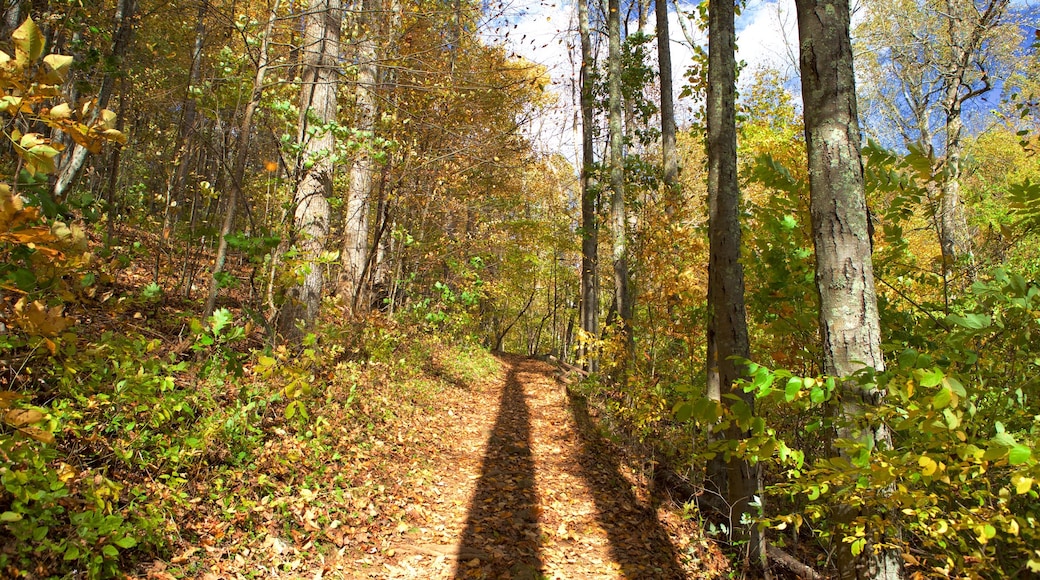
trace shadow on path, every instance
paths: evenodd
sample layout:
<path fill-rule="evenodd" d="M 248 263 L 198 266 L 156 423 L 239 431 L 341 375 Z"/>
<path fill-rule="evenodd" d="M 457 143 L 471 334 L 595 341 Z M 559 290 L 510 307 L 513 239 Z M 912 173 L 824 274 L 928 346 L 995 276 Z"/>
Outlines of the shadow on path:
<path fill-rule="evenodd" d="M 500 577 L 504 573 L 516 580 L 540 578 L 542 563 L 539 551 L 540 531 L 538 523 L 533 460 L 530 447 L 530 417 L 519 375 L 525 363 L 510 360 L 510 370 L 502 393 L 498 416 L 489 440 L 474 498 L 470 506 L 458 553 L 459 557 L 455 575 L 456 579 L 469 578 Z"/>
<path fill-rule="evenodd" d="M 619 564 L 625 578 L 683 579 L 687 578 L 679 563 L 675 549 L 666 531 L 657 518 L 655 507 L 641 505 L 628 482 L 621 474 L 615 452 L 600 435 L 589 417 L 587 403 L 583 397 L 568 392 L 569 404 L 580 436 L 579 472 L 593 496 L 599 523 L 607 532 L 612 558 Z"/>

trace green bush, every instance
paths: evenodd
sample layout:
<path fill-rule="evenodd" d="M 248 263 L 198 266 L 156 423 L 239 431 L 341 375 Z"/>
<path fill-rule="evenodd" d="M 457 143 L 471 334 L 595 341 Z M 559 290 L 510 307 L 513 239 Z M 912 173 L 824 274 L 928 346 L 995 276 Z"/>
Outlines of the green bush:
<path fill-rule="evenodd" d="M 726 416 L 715 402 L 703 400 L 682 404 L 682 414 L 721 431 L 734 424 L 751 434 L 746 440 L 714 443 L 713 451 L 771 465 L 778 478 L 767 490 L 773 511 L 759 523 L 775 530 L 808 530 L 830 542 L 851 543 L 854 552 L 894 541 L 912 569 L 931 577 L 1014 578 L 1040 571 L 1040 459 L 1034 451 L 1040 441 L 1040 386 L 1036 378 L 1040 360 L 1040 285 L 997 269 L 988 280 L 977 282 L 947 317 L 915 330 L 931 337 L 929 352 L 888 343 L 893 363 L 881 374 L 868 369 L 852 377 L 803 377 L 751 363 L 744 391 L 755 393 L 761 413 L 753 415 L 743 403 L 733 402 Z M 804 417 L 798 431 L 816 434 L 830 445 L 799 448 L 788 425 L 779 430 L 770 422 L 771 416 Z M 877 388 L 886 395 L 877 405 L 863 405 L 860 394 Z M 892 435 L 892 449 L 873 437 L 878 425 L 885 425 Z M 847 397 L 855 397 L 856 406 L 842 405 Z"/>

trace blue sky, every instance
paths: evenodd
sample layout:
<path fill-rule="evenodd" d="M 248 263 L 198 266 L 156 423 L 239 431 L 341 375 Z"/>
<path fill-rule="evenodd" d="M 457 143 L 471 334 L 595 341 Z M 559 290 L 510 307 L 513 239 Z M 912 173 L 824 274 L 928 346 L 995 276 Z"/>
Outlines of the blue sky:
<path fill-rule="evenodd" d="M 576 133 L 574 129 L 576 82 L 579 64 L 577 55 L 576 4 L 573 0 L 542 0 L 536 3 L 514 0 L 514 4 L 506 4 L 501 10 L 504 15 L 485 27 L 485 36 L 490 41 L 504 43 L 512 52 L 526 59 L 546 66 L 553 80 L 551 89 L 559 95 L 559 103 L 555 111 L 541 120 L 541 126 L 532 128 L 531 135 L 543 149 L 557 151 L 573 159 Z M 737 21 L 738 37 L 738 58 L 748 64 L 742 79 L 749 79 L 753 70 L 759 66 L 777 70 L 788 80 L 787 87 L 796 97 L 799 91 L 797 71 L 797 29 L 793 0 L 749 0 Z M 679 23 L 680 16 L 672 6 L 670 30 L 674 77 L 677 91 L 681 90 L 681 78 L 692 62 L 692 51 Z M 1036 22 L 1040 13 L 1040 0 L 1012 0 L 1012 7 L 1024 21 Z M 699 108 L 700 104 L 687 100 L 677 102 L 677 114 L 681 122 Z M 980 100 L 973 106 L 991 109 L 1002 95 L 996 90 L 987 96 L 988 101 Z M 697 43 L 706 46 L 705 36 L 687 19 L 687 28 Z M 683 11 L 692 10 L 698 3 L 687 0 L 679 0 Z M 654 33 L 654 19 L 651 13 L 648 19 L 648 33 Z M 634 22 L 629 27 L 634 30 L 636 26 Z"/>
<path fill-rule="evenodd" d="M 501 42 L 517 55 L 547 67 L 553 80 L 552 89 L 561 97 L 558 109 L 534 129 L 535 137 L 543 148 L 561 152 L 572 158 L 574 144 L 572 95 L 576 90 L 577 62 L 576 3 L 572 0 L 543 0 L 537 3 L 517 2 L 505 5 L 497 18 L 485 25 L 485 37 L 492 42 Z M 750 69 L 760 65 L 776 68 L 793 78 L 796 72 L 796 63 L 790 59 L 796 45 L 796 29 L 792 0 L 751 0 L 737 21 L 738 35 L 738 58 L 747 62 Z M 680 91 L 683 74 L 691 64 L 693 52 L 679 24 L 680 15 L 671 9 L 670 30 L 673 66 L 673 76 L 676 80 L 676 92 Z M 693 102 L 679 101 L 677 105 L 679 117 L 689 116 L 699 105 Z M 705 46 L 705 36 L 686 18 L 688 29 L 695 42 Z M 654 17 L 650 14 L 647 32 L 654 33 Z M 683 11 L 692 9 L 696 4 L 683 1 Z M 629 27 L 635 30 L 635 22 Z"/>

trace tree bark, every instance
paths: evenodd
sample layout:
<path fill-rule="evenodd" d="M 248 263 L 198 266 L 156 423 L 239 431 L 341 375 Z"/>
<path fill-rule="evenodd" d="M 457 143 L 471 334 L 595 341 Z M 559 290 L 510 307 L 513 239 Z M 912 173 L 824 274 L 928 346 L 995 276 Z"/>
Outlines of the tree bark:
<path fill-rule="evenodd" d="M 336 119 L 337 109 L 336 83 L 341 26 L 340 0 L 312 0 L 302 18 L 303 37 L 302 80 L 298 139 L 302 152 L 299 162 L 299 180 L 293 202 L 295 207 L 293 224 L 295 244 L 299 251 L 298 284 L 291 288 L 279 315 L 279 330 L 290 339 L 299 338 L 298 323 L 306 328 L 312 325 L 318 315 L 324 288 L 324 274 L 318 259 L 324 249 L 329 230 L 330 207 L 327 198 L 331 194 L 334 168 L 331 156 L 335 145 L 333 133 L 319 127 Z"/>
<path fill-rule="evenodd" d="M 108 178 L 105 191 L 106 207 L 106 227 L 105 248 L 109 249 L 112 245 L 115 237 L 115 223 L 117 212 L 115 193 L 119 179 L 120 160 L 123 146 L 116 146 L 112 148 L 110 157 Z M 126 94 L 126 85 L 125 80 L 120 83 L 120 104 L 119 111 L 116 121 L 116 130 L 122 132 L 124 129 L 128 98 Z"/>
<path fill-rule="evenodd" d="M 679 164 L 676 146 L 676 127 L 673 97 L 673 86 L 668 16 L 668 6 L 666 0 L 656 0 L 655 5 L 660 88 L 660 108 L 662 139 L 663 182 L 665 187 L 665 207 L 668 215 L 674 215 L 680 203 L 680 195 L 678 178 Z"/>
<path fill-rule="evenodd" d="M 967 283 L 974 279 L 974 261 L 968 228 L 960 195 L 961 151 L 961 133 L 963 126 L 960 103 L 957 96 L 959 85 L 948 88 L 951 94 L 943 105 L 946 110 L 945 145 L 946 153 L 944 170 L 942 174 L 940 204 L 940 242 L 943 259 L 944 275 L 948 278 L 957 270 L 963 269 Z"/>
<path fill-rule="evenodd" d="M 741 244 L 735 103 L 736 94 L 735 11 L 731 1 L 709 0 L 709 40 L 706 115 L 707 121 L 708 193 L 709 220 L 708 322 L 709 357 L 707 361 L 707 378 L 715 400 L 732 405 L 722 394 L 737 395 L 750 409 L 754 409 L 754 395 L 732 387 L 743 375 L 743 367 L 735 358 L 748 359 L 750 354 L 744 299 L 744 277 L 740 260 Z M 749 512 L 751 499 L 757 492 L 758 469 L 735 457 L 724 465 L 720 461 L 709 464 L 709 477 L 724 492 L 733 518 L 731 530 L 753 540 L 749 545 L 754 559 L 761 557 L 756 535 L 741 531 L 740 515 Z M 726 433 L 727 438 L 738 440 L 746 435 L 736 428 Z"/>
<path fill-rule="evenodd" d="M 580 101 L 582 120 L 582 166 L 581 171 L 582 237 L 581 296 L 581 328 L 587 337 L 599 337 L 599 302 L 597 278 L 598 244 L 597 193 L 593 191 L 592 175 L 594 164 L 594 112 L 595 104 L 591 71 L 594 65 L 589 20 L 588 0 L 578 0 L 579 26 L 582 59 L 580 71 Z M 587 348 L 585 353 L 586 369 L 593 373 L 598 370 L 598 361 Z"/>
<path fill-rule="evenodd" d="M 2 20 L 0 20 L 0 38 L 6 39 L 10 38 L 11 34 L 21 23 L 21 0 L 6 0 L 3 4 L 3 11 Z"/>
<path fill-rule="evenodd" d="M 627 216 L 625 204 L 622 98 L 622 78 L 620 16 L 620 0 L 608 0 L 608 81 L 609 103 L 608 128 L 610 147 L 611 218 L 613 233 L 612 252 L 616 302 L 621 336 L 625 346 L 625 355 L 621 361 L 618 376 L 623 382 L 632 349 L 632 309 L 628 267 Z"/>
<path fill-rule="evenodd" d="M 848 0 L 796 0 L 800 45 L 800 63 L 810 187 L 810 206 L 816 261 L 816 283 L 820 298 L 819 319 L 823 343 L 824 373 L 845 378 L 866 366 L 884 370 L 884 362 L 880 345 L 880 328 L 869 239 L 851 46 L 849 35 L 850 10 Z M 853 555 L 849 544 L 842 542 L 837 548 L 839 577 L 878 580 L 903 578 L 900 553 L 891 549 L 874 550 L 871 545 L 866 546 L 858 557 Z M 862 414 L 864 406 L 878 404 L 881 393 L 855 390 L 843 396 L 843 412 L 852 415 Z M 877 423 L 868 435 L 878 447 L 892 447 L 891 435 L 883 424 Z M 892 521 L 890 530 L 873 530 L 883 538 L 898 525 Z M 839 508 L 838 515 L 841 519 L 856 515 Z M 855 437 L 852 432 L 841 432 L 840 437 Z"/>
<path fill-rule="evenodd" d="M 376 165 L 369 150 L 363 145 L 357 152 L 350 170 L 342 253 L 342 271 L 337 292 L 341 303 L 353 314 L 357 314 L 369 305 L 370 300 L 365 299 L 364 293 L 365 282 L 364 277 L 369 251 L 368 213 Z M 376 90 L 378 79 L 374 16 L 377 12 L 371 5 L 372 0 L 367 0 L 362 3 L 361 25 L 364 29 L 362 38 L 358 44 L 357 81 L 354 90 L 357 110 L 356 125 L 362 139 L 370 139 L 374 132 L 377 117 Z"/>
<path fill-rule="evenodd" d="M 115 18 L 115 31 L 111 51 L 112 58 L 118 62 L 122 61 L 128 50 L 133 29 L 133 21 L 136 10 L 136 0 L 118 0 Z M 55 198 L 60 199 L 64 197 L 81 172 L 88 153 L 88 149 L 76 143 L 60 165 L 52 191 Z M 87 124 L 91 125 L 97 120 L 101 111 L 107 107 L 113 91 L 115 73 L 109 70 L 104 74 L 97 98 Z"/>

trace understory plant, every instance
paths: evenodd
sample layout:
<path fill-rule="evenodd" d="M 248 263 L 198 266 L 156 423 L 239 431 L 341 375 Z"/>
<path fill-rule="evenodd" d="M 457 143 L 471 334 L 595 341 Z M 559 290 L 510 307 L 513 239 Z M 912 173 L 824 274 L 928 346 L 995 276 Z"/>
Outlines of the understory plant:
<path fill-rule="evenodd" d="M 681 404 L 679 412 L 718 432 L 735 425 L 748 434 L 744 440 L 714 442 L 708 455 L 735 456 L 768 466 L 767 515 L 757 521 L 780 544 L 795 536 L 810 534 L 827 546 L 850 543 L 854 553 L 895 543 L 910 570 L 924 577 L 1016 578 L 1040 572 L 1040 461 L 1035 452 L 1040 439 L 1040 349 L 1035 338 L 1040 330 L 1040 285 L 999 269 L 986 279 L 977 281 L 947 317 L 922 324 L 915 330 L 933 337 L 928 349 L 906 347 L 897 339 L 886 344 L 890 367 L 881 372 L 868 368 L 851 377 L 805 377 L 749 362 L 744 391 L 755 393 L 757 413 L 736 400 L 726 410 L 707 398 Z M 874 405 L 845 406 L 842 401 L 871 391 L 884 394 Z M 892 448 L 876 443 L 873 429 L 881 423 L 892 433 Z M 799 444 L 807 434 L 815 434 L 814 444 Z M 800 418 L 792 433 L 791 416 Z"/>

